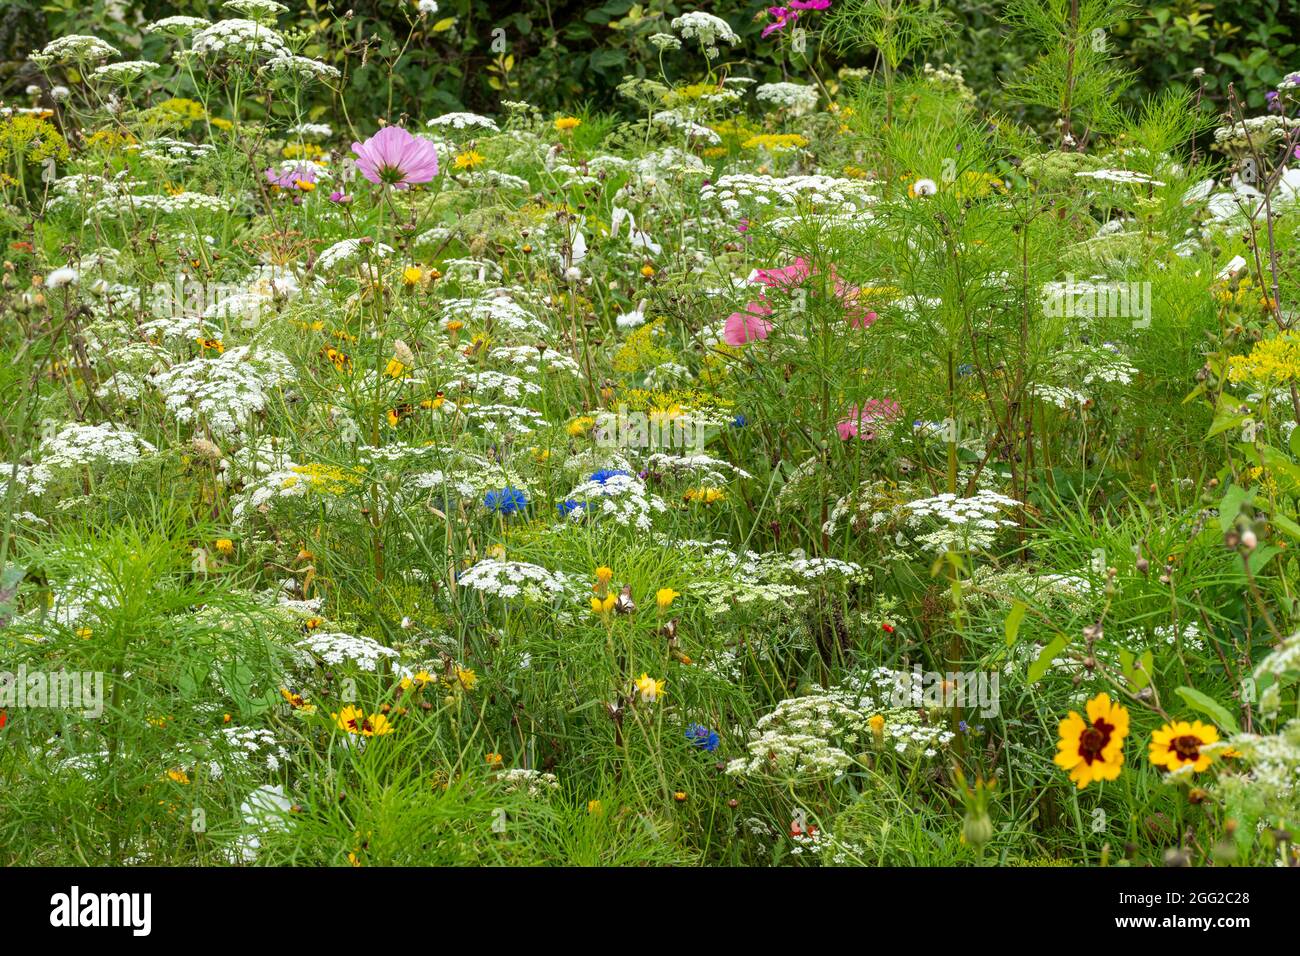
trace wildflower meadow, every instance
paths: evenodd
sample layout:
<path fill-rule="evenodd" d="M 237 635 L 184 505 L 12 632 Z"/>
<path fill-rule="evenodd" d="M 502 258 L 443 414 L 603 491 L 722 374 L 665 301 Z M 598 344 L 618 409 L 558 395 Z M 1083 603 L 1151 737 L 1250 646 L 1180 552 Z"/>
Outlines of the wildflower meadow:
<path fill-rule="evenodd" d="M 1206 58 L 1154 81 L 1134 65 L 1147 12 L 1116 0 L 1016 0 L 980 5 L 983 57 L 1016 50 L 1006 70 L 967 69 L 951 49 L 977 22 L 969 4 L 861 0 L 553 5 L 580 71 L 545 52 L 543 6 L 396 0 L 381 4 L 96 1 L 29 5 L 51 34 L 0 74 L 0 855 L 6 866 L 1089 867 L 1274 868 L 1300 865 L 1300 77 Z"/>

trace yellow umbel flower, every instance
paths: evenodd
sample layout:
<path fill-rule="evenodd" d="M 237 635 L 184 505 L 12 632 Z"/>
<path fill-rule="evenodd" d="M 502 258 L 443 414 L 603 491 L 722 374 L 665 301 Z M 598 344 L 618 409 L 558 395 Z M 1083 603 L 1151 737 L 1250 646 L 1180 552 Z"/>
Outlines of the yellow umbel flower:
<path fill-rule="evenodd" d="M 1300 381 L 1300 333 L 1289 329 L 1272 338 L 1259 342 L 1247 356 L 1234 356 L 1229 359 L 1228 380 L 1234 383 L 1248 382 L 1261 386 L 1268 387 Z"/>
<path fill-rule="evenodd" d="M 1054 759 L 1056 764 L 1069 772 L 1070 778 L 1081 790 L 1093 781 L 1113 780 L 1118 777 L 1124 761 L 1123 742 L 1129 730 L 1129 714 L 1123 706 L 1111 702 L 1107 693 L 1101 693 L 1086 703 L 1087 719 L 1072 711 L 1059 725 L 1058 753 Z"/>
<path fill-rule="evenodd" d="M 1189 766 L 1194 774 L 1209 768 L 1213 758 L 1202 752 L 1203 748 L 1220 740 L 1216 727 L 1198 721 L 1176 721 L 1166 724 L 1153 733 L 1149 746 L 1149 758 L 1152 764 L 1174 772 Z"/>
<path fill-rule="evenodd" d="M 750 137 L 742 143 L 742 148 L 753 149 L 761 148 L 774 153 L 805 147 L 810 143 L 806 138 L 798 134 L 761 134 Z"/>

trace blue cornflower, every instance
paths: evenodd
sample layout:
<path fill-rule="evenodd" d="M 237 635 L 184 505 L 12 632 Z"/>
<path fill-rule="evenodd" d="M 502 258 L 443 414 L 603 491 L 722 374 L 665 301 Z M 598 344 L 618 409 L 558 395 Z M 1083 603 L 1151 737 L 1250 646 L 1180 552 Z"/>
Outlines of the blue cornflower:
<path fill-rule="evenodd" d="M 708 752 L 713 752 L 718 748 L 720 741 L 718 734 L 707 727 L 697 723 L 692 723 L 686 728 L 685 735 L 687 739 L 697 747 Z"/>
<path fill-rule="evenodd" d="M 592 473 L 589 478 L 590 481 L 603 484 L 612 477 L 619 476 L 629 476 L 629 471 L 618 469 L 602 469 Z"/>
<path fill-rule="evenodd" d="M 561 518 L 567 518 L 571 512 L 580 507 L 580 503 L 572 499 L 567 499 L 556 504 L 557 512 Z"/>
<path fill-rule="evenodd" d="M 487 492 L 484 496 L 483 503 L 487 509 L 506 516 L 525 509 L 528 503 L 527 497 L 522 490 L 507 486 L 499 490 Z"/>
<path fill-rule="evenodd" d="M 737 428 L 742 428 L 747 426 L 748 420 L 743 413 L 737 413 L 733 418 L 731 422 L 731 426 Z"/>

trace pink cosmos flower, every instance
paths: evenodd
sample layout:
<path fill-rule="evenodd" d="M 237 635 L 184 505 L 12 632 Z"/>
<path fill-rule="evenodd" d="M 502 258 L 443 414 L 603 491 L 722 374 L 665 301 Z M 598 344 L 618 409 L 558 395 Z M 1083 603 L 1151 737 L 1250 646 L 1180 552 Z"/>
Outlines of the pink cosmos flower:
<path fill-rule="evenodd" d="M 744 312 L 734 312 L 727 318 L 724 328 L 724 341 L 730 346 L 740 346 L 754 340 L 761 341 L 767 338 L 773 327 L 772 323 L 763 317 L 772 314 L 772 309 L 762 301 L 747 303 Z"/>
<path fill-rule="evenodd" d="M 809 11 L 822 11 L 828 9 L 831 5 L 831 0 L 790 0 L 789 6 L 794 10 Z"/>
<path fill-rule="evenodd" d="M 761 37 L 765 38 L 772 33 L 780 31 L 797 20 L 799 14 L 797 10 L 784 7 L 769 7 L 766 12 L 768 16 L 773 18 L 772 22 L 767 25 L 761 32 Z"/>
<path fill-rule="evenodd" d="M 901 407 L 894 399 L 870 399 L 860 406 L 856 403 L 849 408 L 847 416 L 836 424 L 836 430 L 840 438 L 846 441 L 853 438 L 870 441 L 876 437 L 875 425 L 880 424 L 887 424 L 898 420 L 901 415 Z"/>
<path fill-rule="evenodd" d="M 795 259 L 794 263 L 784 268 L 756 270 L 752 281 L 770 288 L 781 288 L 799 285 L 808 278 L 811 273 L 809 265 L 804 258 L 800 257 Z"/>
<path fill-rule="evenodd" d="M 381 129 L 364 143 L 352 143 L 352 150 L 357 156 L 357 167 L 365 178 L 374 183 L 390 185 L 398 189 L 405 189 L 414 184 L 429 182 L 439 173 L 436 147 L 430 141 L 413 135 L 401 127 L 389 126 Z"/>

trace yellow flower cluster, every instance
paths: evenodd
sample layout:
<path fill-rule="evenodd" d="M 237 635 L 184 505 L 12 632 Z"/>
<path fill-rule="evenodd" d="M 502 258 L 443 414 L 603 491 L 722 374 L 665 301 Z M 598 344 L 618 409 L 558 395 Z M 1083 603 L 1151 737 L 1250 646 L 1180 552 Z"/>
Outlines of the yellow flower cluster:
<path fill-rule="evenodd" d="M 338 466 L 316 463 L 312 463 L 305 465 L 296 465 L 289 469 L 304 478 L 312 491 L 334 495 L 344 494 L 353 486 L 359 484 L 360 480 L 355 474 L 346 471 Z M 290 488 L 297 485 L 299 478 L 290 475 L 283 483 L 283 487 Z"/>
<path fill-rule="evenodd" d="M 751 137 L 742 144 L 743 148 L 750 149 L 762 148 L 772 152 L 779 152 L 806 147 L 809 142 L 806 138 L 798 134 L 760 134 Z"/>
<path fill-rule="evenodd" d="M 1229 361 L 1228 380 L 1234 383 L 1247 382 L 1266 387 L 1300 380 L 1300 333 L 1288 330 L 1272 338 L 1259 342 L 1248 356 L 1232 356 Z"/>

